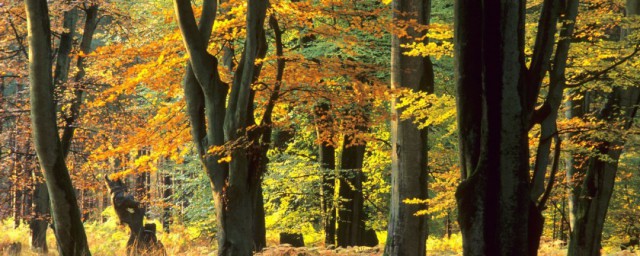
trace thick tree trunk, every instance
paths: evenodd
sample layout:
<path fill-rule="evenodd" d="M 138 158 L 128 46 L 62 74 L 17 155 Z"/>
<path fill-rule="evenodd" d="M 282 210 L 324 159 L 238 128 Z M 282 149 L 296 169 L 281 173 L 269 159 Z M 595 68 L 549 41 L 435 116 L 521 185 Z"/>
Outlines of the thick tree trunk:
<path fill-rule="evenodd" d="M 76 20 L 78 16 L 78 10 L 74 9 L 65 12 L 63 24 L 65 31 L 61 36 L 57 56 L 56 67 L 54 77 L 54 86 L 61 86 L 67 82 L 70 71 L 69 66 L 71 62 L 71 53 Z M 75 97 L 71 105 L 69 116 L 65 115 L 65 124 L 62 135 L 61 142 L 64 158 L 68 155 L 75 128 L 75 122 L 79 115 L 83 92 L 83 88 L 75 88 Z M 96 29 L 98 20 L 97 14 L 98 10 L 98 6 L 92 5 L 85 9 L 85 22 L 80 49 L 83 53 L 90 53 L 92 49 L 91 45 L 94 33 Z M 31 223 L 32 248 L 37 251 L 46 251 L 46 228 L 48 225 L 48 220 L 41 218 L 37 218 Z M 49 214 L 49 196 L 44 183 L 37 178 L 34 193 L 34 204 L 36 211 L 36 216 Z M 77 60 L 77 64 L 78 72 L 73 80 L 78 83 L 83 79 L 85 74 L 84 65 L 84 57 L 80 56 Z M 45 246 L 43 249 L 36 246 Z"/>
<path fill-rule="evenodd" d="M 362 169 L 366 144 L 347 146 L 353 142 L 347 134 L 344 140 L 341 165 L 341 173 L 338 175 L 339 179 L 339 199 L 337 237 L 337 245 L 343 247 L 361 245 L 362 237 L 365 228 L 364 223 L 364 200 L 362 186 L 364 176 Z"/>
<path fill-rule="evenodd" d="M 426 251 L 427 225 L 427 216 L 414 216 L 417 211 L 424 209 L 424 206 L 404 204 L 403 200 L 414 198 L 424 199 L 428 198 L 427 177 L 427 137 L 426 130 L 420 130 L 412 120 L 400 120 L 400 111 L 396 109 L 395 102 L 392 102 L 392 112 L 393 116 L 391 125 L 392 161 L 390 214 L 385 254 L 392 255 L 425 255 Z M 392 88 L 406 88 L 415 91 L 433 92 L 433 68 L 429 57 L 412 57 L 404 55 L 400 45 L 409 43 L 426 35 L 426 31 L 419 31 L 408 29 L 407 34 L 414 38 L 399 37 L 394 34 L 392 38 L 391 81 Z M 394 19 L 406 20 L 415 19 L 419 24 L 428 25 L 430 18 L 431 2 L 427 0 L 397 0 L 393 2 Z"/>
<path fill-rule="evenodd" d="M 255 197 L 253 200 L 254 204 L 254 226 L 253 233 L 254 251 L 260 251 L 266 247 L 266 228 L 265 215 L 264 204 L 263 191 L 261 181 L 256 185 L 258 186 Z"/>
<path fill-rule="evenodd" d="M 459 222 L 463 237 L 464 255 L 527 255 L 531 253 L 528 244 L 530 198 L 529 193 L 528 145 L 525 108 L 526 104 L 522 75 L 524 62 L 523 47 L 524 2 L 502 0 L 496 3 L 486 3 L 470 0 L 457 0 L 456 4 L 455 35 L 456 75 L 458 91 L 458 122 L 460 138 L 462 177 L 464 181 L 459 186 L 456 194 L 459 210 Z"/>
<path fill-rule="evenodd" d="M 59 253 L 63 255 L 90 255 L 85 232 L 81 220 L 81 216 L 72 183 L 64 159 L 63 152 L 58 134 L 56 122 L 56 110 L 54 102 L 51 66 L 50 26 L 47 2 L 43 0 L 25 0 L 27 13 L 29 44 L 29 77 L 31 88 L 31 110 L 32 128 L 36 150 L 45 178 L 50 197 L 56 237 Z"/>
<path fill-rule="evenodd" d="M 189 63 L 184 85 L 188 112 L 191 121 L 193 138 L 204 166 L 211 181 L 218 225 L 218 255 L 250 255 L 255 248 L 255 228 L 259 222 L 255 221 L 258 196 L 260 189 L 261 168 L 255 168 L 255 157 L 260 157 L 254 150 L 241 147 L 232 149 L 231 152 L 221 152 L 232 156 L 229 164 L 217 161 L 221 158 L 219 154 L 208 154 L 207 150 L 212 146 L 221 146 L 226 142 L 242 139 L 251 140 L 246 129 L 253 123 L 253 93 L 251 85 L 259 75 L 261 65 L 255 65 L 255 60 L 266 54 L 266 40 L 263 26 L 265 19 L 268 2 L 264 0 L 249 0 L 247 6 L 247 34 L 243 56 L 234 76 L 232 89 L 227 103 L 227 85 L 221 81 L 217 70 L 219 61 L 206 51 L 217 8 L 216 0 L 204 0 L 199 28 L 196 23 L 190 2 L 185 0 L 173 0 L 180 29 L 189 58 Z"/>

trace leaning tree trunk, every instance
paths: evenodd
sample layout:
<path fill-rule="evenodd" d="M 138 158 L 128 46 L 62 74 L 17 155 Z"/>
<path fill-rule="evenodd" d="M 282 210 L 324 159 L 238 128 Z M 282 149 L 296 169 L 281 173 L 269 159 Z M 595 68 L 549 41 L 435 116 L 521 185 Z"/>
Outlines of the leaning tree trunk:
<path fill-rule="evenodd" d="M 90 255 L 85 232 L 81 220 L 81 216 L 72 183 L 64 159 L 64 155 L 57 129 L 55 106 L 53 95 L 53 82 L 51 68 L 51 50 L 50 41 L 51 35 L 47 2 L 43 0 L 25 0 L 28 24 L 29 46 L 29 79 L 31 87 L 31 113 L 34 142 L 41 167 L 44 171 L 44 175 L 51 202 L 52 213 L 54 222 L 54 230 L 60 255 Z"/>
<path fill-rule="evenodd" d="M 392 104 L 393 117 L 391 126 L 392 144 L 392 170 L 390 215 L 385 253 L 389 255 L 425 255 L 426 251 L 427 225 L 427 216 L 414 216 L 417 211 L 425 208 L 422 206 L 405 204 L 402 200 L 414 198 L 424 199 L 428 198 L 427 179 L 427 137 L 426 130 L 420 130 L 413 120 L 400 120 L 401 113 L 395 106 L 395 100 Z M 417 31 L 413 29 L 408 29 L 407 33 L 411 38 L 393 35 L 392 40 L 391 80 L 392 88 L 405 88 L 415 91 L 433 92 L 433 68 L 429 57 L 413 57 L 404 55 L 400 45 L 410 43 L 417 38 L 426 37 L 426 31 Z M 394 18 L 404 20 L 417 20 L 419 24 L 429 25 L 431 4 L 429 0 L 397 0 L 393 2 Z"/>
<path fill-rule="evenodd" d="M 75 8 L 66 12 L 65 11 L 63 24 L 65 31 L 61 36 L 59 46 L 55 72 L 54 75 L 54 86 L 61 86 L 67 82 L 70 71 L 69 67 L 71 60 L 71 53 L 76 20 L 79 12 Z M 36 217 L 31 224 L 32 247 L 37 251 L 47 251 L 46 244 L 46 233 L 48 221 L 43 217 L 48 215 L 49 211 L 49 196 L 44 182 L 36 179 L 34 194 L 34 209 Z M 75 129 L 75 123 L 79 115 L 84 90 L 81 88 L 75 88 L 73 100 L 69 109 L 69 113 L 65 113 L 65 124 L 62 135 L 61 142 L 64 158 L 68 155 Z M 80 45 L 80 51 L 86 54 L 92 51 L 91 45 L 98 21 L 98 6 L 92 5 L 84 10 L 85 14 L 85 20 L 82 38 Z M 74 78 L 74 82 L 81 82 L 85 75 L 85 71 L 84 56 L 78 56 L 76 64 L 78 71 Z"/>
<path fill-rule="evenodd" d="M 534 75 L 536 86 L 540 83 L 547 69 L 549 73 L 549 87 L 543 106 L 539 108 L 537 113 L 532 114 L 535 121 L 540 123 L 540 133 L 531 183 L 531 200 L 529 220 L 529 251 L 531 255 L 537 255 L 545 220 L 542 214 L 552 191 L 555 181 L 555 176 L 559 168 L 561 140 L 557 128 L 557 121 L 559 114 L 559 107 L 561 106 L 565 87 L 565 70 L 578 11 L 578 0 L 568 0 L 565 5 L 560 5 L 559 1 L 549 0 L 543 2 L 543 10 L 538 24 L 537 39 L 534 52 L 538 54 L 536 62 L 531 64 L 529 76 Z M 554 55 L 551 60 L 552 47 L 556 32 L 556 25 L 559 20 L 562 24 Z M 550 173 L 547 169 L 550 161 L 552 141 L 555 145 L 553 162 Z M 546 186 L 545 184 L 545 176 L 549 176 Z M 530 123 L 527 128 L 531 129 L 532 125 Z M 546 113 L 541 116 L 541 112 Z"/>
<path fill-rule="evenodd" d="M 530 200 L 529 193 L 529 172 L 526 118 L 523 108 L 526 102 L 521 74 L 523 67 L 523 31 L 524 2 L 502 0 L 495 4 L 491 4 L 470 0 L 456 0 L 455 38 L 456 74 L 458 94 L 457 102 L 461 157 L 461 167 L 463 182 L 459 185 L 456 195 L 459 215 L 458 219 L 463 237 L 463 247 L 465 255 L 528 255 L 528 221 Z"/>

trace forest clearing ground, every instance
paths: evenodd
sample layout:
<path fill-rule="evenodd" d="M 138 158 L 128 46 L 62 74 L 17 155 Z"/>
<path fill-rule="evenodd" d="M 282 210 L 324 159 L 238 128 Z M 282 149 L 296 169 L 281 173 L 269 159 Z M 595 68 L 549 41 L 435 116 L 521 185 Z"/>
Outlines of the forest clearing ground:
<path fill-rule="evenodd" d="M 126 254 L 125 246 L 128 235 L 128 230 L 116 224 L 111 217 L 107 222 L 101 223 L 91 222 L 85 223 L 90 247 L 94 256 L 117 256 Z M 360 246 L 344 248 L 328 248 L 316 243 L 312 243 L 307 247 L 294 247 L 287 245 L 275 245 L 276 240 L 268 240 L 269 246 L 261 252 L 254 255 L 263 256 L 306 256 L 327 255 L 334 256 L 345 255 L 374 256 L 383 255 L 384 245 L 379 245 L 375 247 L 364 247 Z M 206 238 L 197 238 L 185 227 L 178 225 L 174 225 L 171 233 L 164 233 L 159 228 L 159 238 L 163 243 L 169 255 L 182 256 L 217 255 L 217 251 Z M 15 255 L 9 252 L 10 248 L 20 244 L 21 250 L 17 255 L 26 256 L 39 255 L 30 250 L 29 229 L 27 223 L 22 223 L 18 228 L 14 228 L 12 219 L 0 221 L 0 256 L 9 255 Z M 434 236 L 429 237 L 427 245 L 427 255 L 442 256 L 462 255 L 461 250 L 461 239 L 458 234 L 452 234 L 450 238 L 438 238 Z M 559 242 L 543 241 L 538 255 L 547 256 L 563 256 L 567 254 L 566 248 Z M 605 247 L 603 255 L 626 256 L 639 255 L 637 248 L 635 253 L 627 251 L 619 251 L 618 242 L 610 241 Z M 49 256 L 59 255 L 55 249 L 55 239 L 50 229 L 47 235 L 47 243 L 49 247 Z"/>

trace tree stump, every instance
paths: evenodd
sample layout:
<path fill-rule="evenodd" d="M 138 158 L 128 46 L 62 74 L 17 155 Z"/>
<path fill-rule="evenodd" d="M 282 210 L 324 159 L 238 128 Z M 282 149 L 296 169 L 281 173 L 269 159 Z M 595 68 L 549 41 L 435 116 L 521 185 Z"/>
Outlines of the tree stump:
<path fill-rule="evenodd" d="M 131 256 L 144 255 L 166 255 L 163 245 L 156 237 L 156 224 L 144 224 L 144 210 L 140 207 L 140 203 L 136 201 L 132 195 L 125 194 L 127 188 L 121 179 L 110 180 L 105 174 L 105 180 L 111 196 L 111 201 L 114 207 L 116 213 L 121 224 L 126 224 L 130 230 L 130 236 L 127 245 L 127 255 Z"/>
<path fill-rule="evenodd" d="M 303 238 L 303 235 L 299 233 L 280 233 L 280 244 L 289 244 L 293 247 L 303 247 L 305 246 Z"/>

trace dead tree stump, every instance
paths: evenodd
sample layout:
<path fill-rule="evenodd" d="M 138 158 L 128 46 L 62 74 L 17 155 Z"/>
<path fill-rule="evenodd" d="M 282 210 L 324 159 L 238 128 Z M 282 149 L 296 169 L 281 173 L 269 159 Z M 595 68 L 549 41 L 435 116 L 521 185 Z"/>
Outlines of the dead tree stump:
<path fill-rule="evenodd" d="M 126 224 L 130 230 L 130 236 L 127 245 L 127 255 L 131 256 L 144 255 L 166 255 L 163 245 L 156 237 L 156 228 L 155 224 L 144 224 L 144 210 L 140 207 L 140 203 L 136 201 L 132 195 L 125 194 L 127 188 L 121 179 L 110 180 L 107 174 L 105 180 L 111 196 L 111 202 L 119 219 L 121 224 Z"/>

